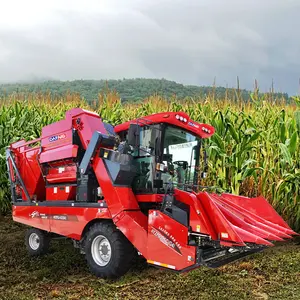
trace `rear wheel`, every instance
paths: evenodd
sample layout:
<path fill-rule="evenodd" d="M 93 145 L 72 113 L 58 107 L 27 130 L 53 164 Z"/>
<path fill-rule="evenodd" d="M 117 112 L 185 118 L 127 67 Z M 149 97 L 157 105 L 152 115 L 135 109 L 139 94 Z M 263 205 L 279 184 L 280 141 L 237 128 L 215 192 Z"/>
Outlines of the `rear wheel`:
<path fill-rule="evenodd" d="M 50 240 L 48 233 L 39 229 L 33 228 L 31 228 L 27 230 L 25 237 L 25 243 L 28 253 L 32 256 L 37 256 L 42 255 L 48 252 L 49 248 Z"/>
<path fill-rule="evenodd" d="M 105 222 L 101 223 L 98 223 L 92 226 L 85 236 L 85 254 L 87 262 L 92 273 L 99 277 L 106 278 L 116 278 L 125 274 L 130 268 L 136 252 L 132 244 L 127 239 L 115 226 L 115 225 L 109 222 Z"/>

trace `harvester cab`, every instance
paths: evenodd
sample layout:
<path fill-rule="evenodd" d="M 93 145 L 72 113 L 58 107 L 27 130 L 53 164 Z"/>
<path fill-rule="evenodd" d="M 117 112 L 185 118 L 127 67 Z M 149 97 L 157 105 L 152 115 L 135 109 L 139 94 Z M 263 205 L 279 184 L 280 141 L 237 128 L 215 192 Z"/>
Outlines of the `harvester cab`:
<path fill-rule="evenodd" d="M 133 188 L 136 193 L 160 193 L 168 187 L 175 187 L 185 190 L 196 190 L 199 186 L 199 179 L 206 177 L 207 165 L 206 151 L 203 147 L 203 136 L 199 132 L 195 133 L 191 132 L 184 126 L 175 126 L 174 121 L 181 122 L 186 125 L 199 128 L 197 124 L 190 121 L 187 125 L 188 116 L 183 113 L 179 114 L 175 113 L 163 113 L 154 115 L 162 118 L 162 122 L 152 124 L 151 117 L 139 119 L 129 125 L 128 130 L 123 129 L 127 128 L 127 124 L 116 126 L 115 130 L 120 135 L 122 143 L 132 146 L 131 154 L 133 157 L 133 162 L 137 169 L 137 174 L 135 178 Z M 210 137 L 214 132 L 214 128 L 205 124 L 200 124 L 202 132 Z M 202 170 L 199 165 L 201 152 L 203 159 L 203 163 Z M 173 121 L 172 123 L 163 123 L 168 118 Z"/>
<path fill-rule="evenodd" d="M 77 108 L 67 112 L 65 119 L 44 127 L 40 138 L 27 142 L 23 140 L 12 144 L 7 151 L 7 163 L 13 203 L 13 220 L 31 226 L 25 237 L 27 249 L 31 255 L 39 255 L 46 252 L 51 237 L 55 234 L 73 239 L 75 246 L 80 248 L 85 255 L 91 271 L 98 276 L 111 278 L 121 276 L 130 268 L 133 257 L 138 253 L 146 259 L 149 264 L 181 272 L 188 271 L 201 266 L 217 267 L 245 256 L 262 250 L 273 242 L 290 238 L 295 234 L 263 197 L 250 198 L 226 194 L 220 194 L 204 192 L 199 184 L 201 178 L 205 176 L 207 167 L 204 140 L 215 132 L 212 126 L 195 122 L 182 112 L 171 112 L 155 114 L 114 126 L 105 124 L 97 114 Z"/>

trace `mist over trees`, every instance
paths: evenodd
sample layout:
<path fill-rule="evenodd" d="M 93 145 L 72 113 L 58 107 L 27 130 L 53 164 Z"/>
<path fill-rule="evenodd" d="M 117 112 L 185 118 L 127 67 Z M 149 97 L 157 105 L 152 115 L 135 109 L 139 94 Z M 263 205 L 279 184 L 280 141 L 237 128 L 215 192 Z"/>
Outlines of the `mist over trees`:
<path fill-rule="evenodd" d="M 0 84 L 0 98 L 15 93 L 50 93 L 54 97 L 65 95 L 67 93 L 78 93 L 86 100 L 90 102 L 98 99 L 98 94 L 106 90 L 111 90 L 117 92 L 123 102 L 139 102 L 152 95 L 160 95 L 165 98 L 172 99 L 170 98 L 184 99 L 190 97 L 204 97 L 208 95 L 214 94 L 217 99 L 227 98 L 233 101 L 238 98 L 247 101 L 251 98 L 251 91 L 247 90 L 221 87 L 205 86 L 185 85 L 164 79 L 153 79 L 135 78 L 137 79 L 105 80 L 85 80 L 63 81 L 58 81 L 52 80 L 40 82 L 5 84 Z M 286 93 L 273 93 L 273 98 L 284 98 L 287 100 L 290 96 Z"/>

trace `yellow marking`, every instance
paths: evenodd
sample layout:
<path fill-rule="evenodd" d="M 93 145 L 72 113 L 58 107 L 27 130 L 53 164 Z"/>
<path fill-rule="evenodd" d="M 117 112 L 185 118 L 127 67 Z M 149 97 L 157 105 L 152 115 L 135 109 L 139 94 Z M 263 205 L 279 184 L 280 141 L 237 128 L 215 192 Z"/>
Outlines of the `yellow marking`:
<path fill-rule="evenodd" d="M 157 262 L 152 260 L 148 260 L 146 261 L 150 264 L 153 264 L 159 266 L 172 269 L 175 269 L 175 266 L 163 263 Z"/>
<path fill-rule="evenodd" d="M 199 232 L 201 231 L 201 229 L 200 225 L 197 225 L 196 227 L 196 231 Z"/>

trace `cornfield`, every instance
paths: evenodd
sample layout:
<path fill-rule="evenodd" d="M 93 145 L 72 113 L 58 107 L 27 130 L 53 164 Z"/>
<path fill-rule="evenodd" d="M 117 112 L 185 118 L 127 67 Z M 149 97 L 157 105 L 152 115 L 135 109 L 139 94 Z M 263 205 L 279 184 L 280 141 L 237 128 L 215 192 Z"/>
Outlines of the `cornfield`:
<path fill-rule="evenodd" d="M 104 121 L 115 124 L 135 118 L 162 111 L 185 111 L 196 121 L 209 123 L 216 128 L 216 134 L 205 144 L 209 159 L 209 175 L 202 184 L 217 186 L 228 192 L 254 197 L 262 193 L 275 208 L 295 230 L 300 230 L 300 98 L 295 96 L 293 104 L 287 105 L 283 100 L 273 99 L 272 95 L 261 96 L 254 92 L 251 101 L 247 102 L 239 101 L 230 101 L 230 99 L 218 99 L 213 95 L 181 101 L 175 98 L 169 100 L 156 96 L 150 97 L 140 104 L 122 104 L 118 94 L 107 91 L 99 95 L 99 100 L 89 105 L 77 94 L 68 94 L 62 99 L 53 100 L 50 94 L 16 95 L 8 96 L 0 101 L 0 212 L 7 213 L 10 209 L 10 195 L 7 177 L 5 159 L 5 148 L 11 143 L 23 138 L 29 140 L 40 136 L 41 128 L 45 125 L 63 118 L 66 110 L 75 107 L 82 107 L 98 112 Z"/>

